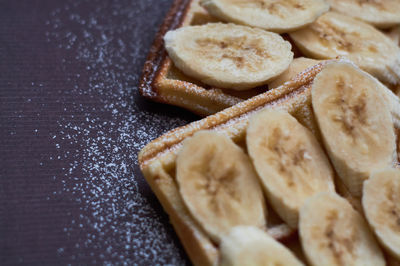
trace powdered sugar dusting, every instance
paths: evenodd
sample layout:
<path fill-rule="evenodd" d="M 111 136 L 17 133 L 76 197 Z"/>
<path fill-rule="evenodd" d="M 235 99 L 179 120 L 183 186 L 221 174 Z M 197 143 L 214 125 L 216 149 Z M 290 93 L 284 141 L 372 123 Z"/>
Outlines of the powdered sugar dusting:
<path fill-rule="evenodd" d="M 186 261 L 181 250 L 168 234 L 170 234 L 155 213 L 154 207 L 140 192 L 140 182 L 144 182 L 138 170 L 137 161 L 137 153 L 151 139 L 170 129 L 188 123 L 184 120 L 144 111 L 136 100 L 138 96 L 137 85 L 140 73 L 138 66 L 143 64 L 147 51 L 141 43 L 143 39 L 151 41 L 156 29 L 156 25 L 149 9 L 154 8 L 151 1 L 141 0 L 137 1 L 99 1 L 95 3 L 87 1 L 70 1 L 62 7 L 53 10 L 47 22 L 48 30 L 46 34 L 47 41 L 69 55 L 61 60 L 60 64 L 71 76 L 66 82 L 71 89 L 60 93 L 67 95 L 74 95 L 74 102 L 68 104 L 74 111 L 72 115 L 60 118 L 58 122 L 59 131 L 53 132 L 51 138 L 59 153 L 50 157 L 50 161 L 67 159 L 72 162 L 64 171 L 64 175 L 54 177 L 54 182 L 62 182 L 62 191 L 55 191 L 50 197 L 73 197 L 80 207 L 79 217 L 72 217 L 64 229 L 65 234 L 69 235 L 75 231 L 85 229 L 80 241 L 75 244 L 76 250 L 67 254 L 66 247 L 54 247 L 60 256 L 70 256 L 71 261 L 83 257 L 92 257 L 92 263 L 145 264 L 185 264 Z M 171 1 L 159 0 L 159 4 L 165 11 Z M 82 64 L 81 68 L 71 72 L 71 62 Z M 144 28 L 154 29 L 146 38 Z M 104 18 L 105 9 L 110 15 Z M 143 19 L 147 11 L 149 19 Z M 101 102 L 101 106 L 93 103 Z M 141 19 L 136 18 L 141 14 Z"/>

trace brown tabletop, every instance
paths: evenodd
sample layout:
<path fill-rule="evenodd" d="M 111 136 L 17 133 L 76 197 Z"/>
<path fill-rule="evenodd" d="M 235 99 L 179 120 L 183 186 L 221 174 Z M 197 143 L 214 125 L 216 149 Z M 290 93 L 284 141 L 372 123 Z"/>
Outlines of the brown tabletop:
<path fill-rule="evenodd" d="M 166 264 L 181 265 L 188 264 L 188 260 L 163 210 L 141 174 L 137 162 L 137 153 L 144 145 L 164 132 L 199 118 L 183 110 L 145 101 L 138 93 L 137 85 L 150 44 L 172 0 L 119 0 L 111 1 L 2 0 L 0 4 L 0 152 L 1 156 L 0 185 L 0 265 L 24 264 L 28 265 L 137 264 L 141 265 Z"/>

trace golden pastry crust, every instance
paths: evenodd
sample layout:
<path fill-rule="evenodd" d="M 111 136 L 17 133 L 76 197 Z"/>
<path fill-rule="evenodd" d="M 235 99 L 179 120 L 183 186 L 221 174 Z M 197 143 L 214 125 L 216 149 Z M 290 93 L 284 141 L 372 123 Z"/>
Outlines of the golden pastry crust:
<path fill-rule="evenodd" d="M 249 117 L 263 108 L 276 108 L 285 109 L 307 128 L 321 141 L 320 133 L 316 124 L 311 105 L 311 86 L 314 78 L 322 69 L 327 61 L 322 62 L 307 69 L 279 87 L 270 90 L 265 86 L 245 91 L 224 90 L 207 86 L 185 75 L 175 67 L 165 51 L 162 39 L 168 30 L 187 25 L 197 25 L 216 21 L 198 4 L 198 0 L 175 0 L 167 16 L 156 37 L 143 70 L 143 75 L 139 87 L 142 95 L 152 100 L 182 107 L 203 116 L 211 115 L 203 119 L 173 130 L 156 139 L 144 147 L 139 156 L 140 168 L 149 184 L 169 216 L 172 224 L 193 264 L 198 265 L 217 265 L 219 258 L 219 251 L 217 246 L 203 230 L 191 215 L 180 195 L 175 176 L 175 165 L 176 157 L 184 140 L 200 130 L 211 130 L 219 132 L 228 136 L 237 144 L 245 149 L 245 136 Z M 268 210 L 268 233 L 277 239 L 284 242 L 299 258 L 303 256 L 296 233 Z M 353 197 L 341 181 L 336 177 L 335 182 L 337 191 L 350 202 L 354 208 L 362 212 L 360 199 Z M 400 107 L 390 102 L 391 108 L 400 114 Z M 398 129 L 400 124 L 400 115 L 394 117 Z"/>
<path fill-rule="evenodd" d="M 330 60 L 320 63 L 307 69 L 279 87 L 263 93 L 203 119 L 170 131 L 153 141 L 143 148 L 139 155 L 139 165 L 146 179 L 170 217 L 171 222 L 192 262 L 196 265 L 217 265 L 219 257 L 218 248 L 196 222 L 187 209 L 183 200 L 180 195 L 175 175 L 175 168 L 176 158 L 184 140 L 200 130 L 212 130 L 226 135 L 246 151 L 245 139 L 247 126 L 251 116 L 264 108 L 283 109 L 287 111 L 312 132 L 321 144 L 321 136 L 317 126 L 311 105 L 311 86 L 316 76 Z M 293 230 L 273 215 L 268 215 L 268 233 L 277 239 L 284 242 L 299 258 L 303 257 L 299 243 Z M 336 190 L 351 203 L 354 208 L 362 213 L 362 209 L 359 198 L 352 196 L 340 178 L 335 177 Z M 399 105 L 398 99 L 395 95 L 395 102 L 389 102 L 397 131 L 399 130 L 400 124 L 396 122 Z M 269 209 L 268 214 L 273 213 Z"/>

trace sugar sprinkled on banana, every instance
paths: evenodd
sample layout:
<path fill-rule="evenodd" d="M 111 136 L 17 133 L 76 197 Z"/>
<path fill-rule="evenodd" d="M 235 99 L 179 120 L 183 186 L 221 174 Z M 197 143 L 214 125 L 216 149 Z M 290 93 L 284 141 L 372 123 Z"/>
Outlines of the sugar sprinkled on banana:
<path fill-rule="evenodd" d="M 395 84 L 400 83 L 400 48 L 384 34 L 372 26 L 342 14 L 331 12 L 327 12 L 316 20 L 316 21 L 305 28 L 289 34 L 302 52 L 311 58 L 322 59 L 333 59 L 339 57 L 345 57 L 352 61 L 362 69 L 368 72 L 384 82 L 391 84 Z"/>
<path fill-rule="evenodd" d="M 375 26 L 379 28 L 387 28 L 400 23 L 400 1 L 396 0 L 327 0 L 330 4 L 332 10 L 360 19 Z"/>
<path fill-rule="evenodd" d="M 298 212 L 300 207 L 307 198 L 321 191 L 334 191 L 333 175 L 333 171 L 327 158 L 318 142 L 313 134 L 288 113 L 283 111 L 278 111 L 266 110 L 256 115 L 250 121 L 247 131 L 247 139 L 246 139 L 248 151 L 265 190 L 270 203 L 274 209 L 285 222 L 293 228 L 297 228 L 298 222 Z"/>
<path fill-rule="evenodd" d="M 362 185 L 363 181 L 369 178 L 370 173 L 381 168 L 390 167 L 394 162 L 396 146 L 393 121 L 387 101 L 383 95 L 381 85 L 378 81 L 349 62 L 335 62 L 329 64 L 316 76 L 312 85 L 312 105 L 323 139 L 326 150 L 339 176 L 354 196 L 361 196 Z"/>
<path fill-rule="evenodd" d="M 381 94 L 385 100 L 391 112 L 394 124 L 396 129 L 400 128 L 400 98 L 384 85 L 378 81 L 377 82 L 378 86 L 381 90 Z M 399 86 L 400 88 L 400 83 Z"/>
<path fill-rule="evenodd" d="M 201 5 L 208 10 L 209 13 L 221 20 L 264 29 L 280 33 L 292 31 L 312 22 L 325 12 L 329 10 L 329 6 L 326 0 L 201 0 Z"/>
<path fill-rule="evenodd" d="M 176 66 L 187 75 L 195 78 L 206 84 L 222 88 L 230 88 L 236 90 L 243 90 L 265 84 L 271 79 L 277 76 L 287 69 L 293 58 L 290 43 L 286 41 L 278 34 L 259 29 L 231 24 L 213 23 L 200 26 L 190 26 L 167 32 L 164 38 L 166 50 Z"/>
<path fill-rule="evenodd" d="M 375 240 L 373 235 L 365 221 L 359 213 L 355 211 L 347 201 L 336 194 L 332 193 L 321 193 L 307 200 L 300 210 L 300 215 L 299 232 L 303 249 L 310 264 L 320 266 L 345 265 L 376 266 L 385 265 L 385 261 L 381 251 Z"/>
<path fill-rule="evenodd" d="M 400 169 L 385 169 L 373 173 L 370 179 L 364 182 L 363 191 L 362 204 L 367 220 L 373 229 L 378 239 L 382 245 L 387 250 L 400 261 Z"/>
<path fill-rule="evenodd" d="M 215 242 L 219 242 L 222 236 L 235 226 L 240 225 L 249 225 L 264 228 L 266 224 L 266 215 L 265 200 L 256 174 L 248 156 L 226 136 L 212 131 L 200 131 L 185 141 L 183 146 L 177 157 L 176 166 L 176 176 L 181 196 L 192 215 Z"/>
<path fill-rule="evenodd" d="M 228 234 L 223 236 L 220 246 L 221 254 L 221 261 L 220 266 L 254 266 L 277 265 L 284 265 L 299 266 L 304 265 L 292 254 L 290 250 L 267 234 L 266 232 L 256 227 L 244 226 L 236 226 Z"/>

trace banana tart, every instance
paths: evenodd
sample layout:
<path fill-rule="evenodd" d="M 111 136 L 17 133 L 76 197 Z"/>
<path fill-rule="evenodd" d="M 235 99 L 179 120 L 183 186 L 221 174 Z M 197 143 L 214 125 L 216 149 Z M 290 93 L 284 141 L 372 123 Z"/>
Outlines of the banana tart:
<path fill-rule="evenodd" d="M 140 168 L 170 218 L 171 222 L 192 262 L 196 265 L 383 265 L 387 263 L 399 263 L 400 223 L 400 170 L 395 169 L 398 163 L 396 133 L 400 126 L 400 105 L 399 98 L 372 76 L 346 60 L 331 60 L 321 62 L 308 68 L 280 86 L 208 117 L 171 131 L 148 144 L 139 154 Z"/>
<path fill-rule="evenodd" d="M 144 67 L 141 81 L 139 87 L 142 95 L 153 100 L 182 107 L 203 116 L 215 113 L 280 85 L 293 77 L 293 69 L 303 70 L 312 64 L 305 64 L 307 60 L 322 60 L 339 58 L 347 58 L 394 90 L 400 85 L 400 47 L 394 42 L 400 22 L 400 2 L 396 0 L 384 1 L 334 0 L 186 0 L 175 0 L 172 7 L 155 39 Z M 393 31 L 386 34 L 372 26 L 393 27 Z M 295 58 L 302 58 L 300 64 Z M 304 63 L 304 68 L 298 68 Z"/>

